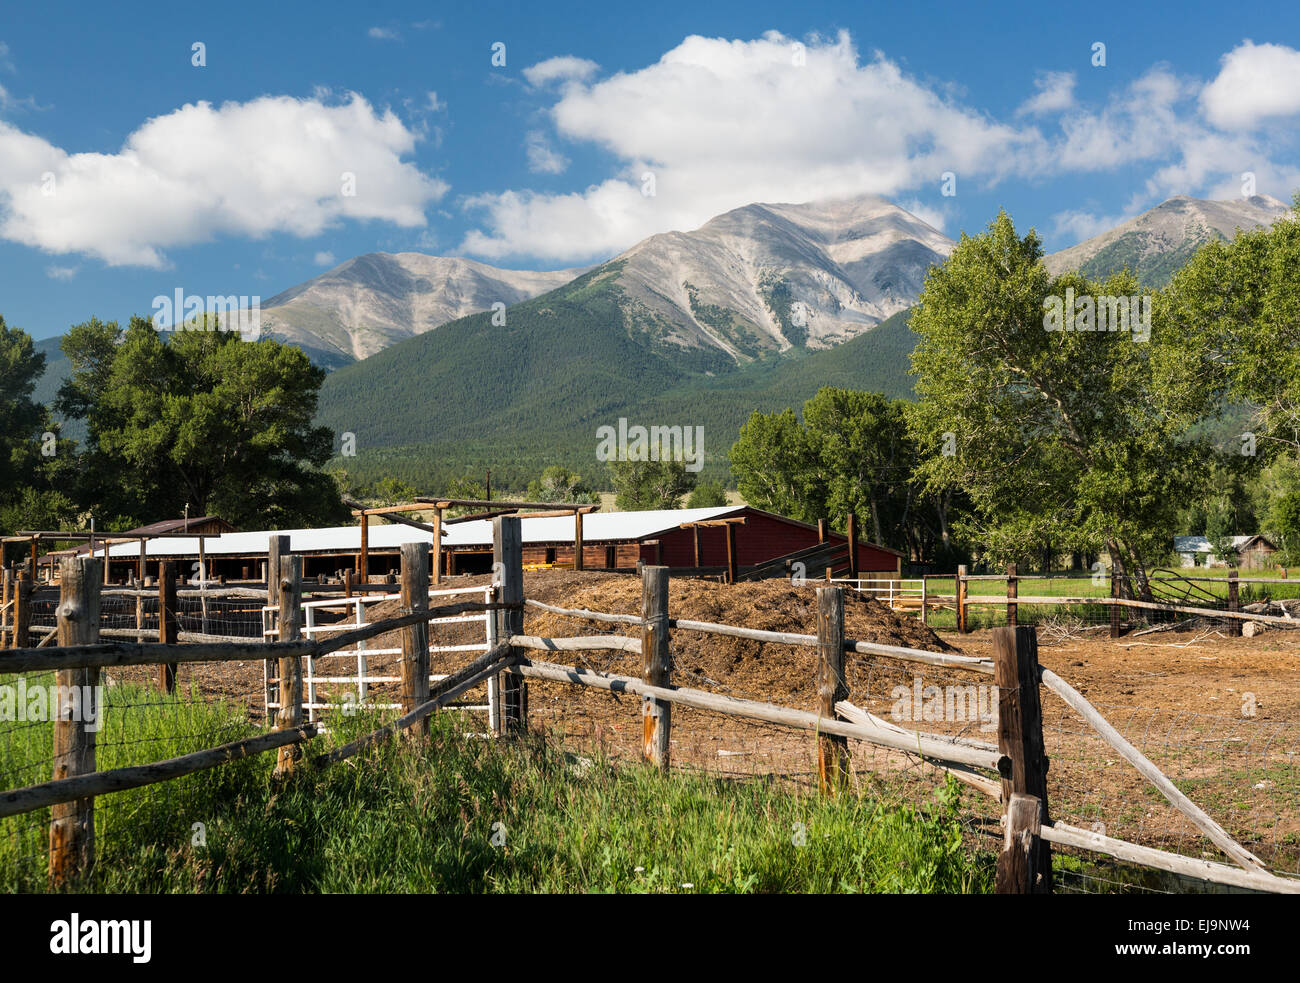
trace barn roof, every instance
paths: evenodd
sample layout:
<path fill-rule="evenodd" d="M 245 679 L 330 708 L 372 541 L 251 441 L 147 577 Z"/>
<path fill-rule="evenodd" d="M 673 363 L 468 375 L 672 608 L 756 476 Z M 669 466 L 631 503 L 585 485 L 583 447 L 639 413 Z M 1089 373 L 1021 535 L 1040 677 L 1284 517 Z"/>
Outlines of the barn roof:
<path fill-rule="evenodd" d="M 705 508 L 586 513 L 583 523 L 583 537 L 586 544 L 636 542 L 655 538 L 678 529 L 682 524 L 746 515 L 764 515 L 811 530 L 812 525 L 744 505 Z M 288 535 L 292 553 L 354 553 L 360 550 L 360 525 L 228 533 L 205 537 L 204 552 L 207 557 L 266 555 L 270 535 Z M 531 518 L 523 512 L 521 527 L 522 542 L 526 545 L 572 544 L 575 532 L 573 515 Z M 368 549 L 374 551 L 393 550 L 408 542 L 431 543 L 433 534 L 407 525 L 370 521 L 368 532 Z M 486 519 L 446 525 L 443 547 L 453 549 L 490 549 L 492 545 L 492 520 Z M 146 557 L 191 557 L 199 554 L 199 538 L 150 539 L 146 543 Z M 140 555 L 138 542 L 109 546 L 111 557 L 136 558 Z M 900 557 L 899 551 L 869 542 L 870 547 Z M 102 548 L 96 548 L 96 555 L 102 555 Z"/>
<path fill-rule="evenodd" d="M 582 525 L 585 542 L 626 542 L 652 538 L 678 528 L 681 524 L 742 514 L 746 506 L 723 507 L 586 514 Z M 229 533 L 205 538 L 204 553 L 208 556 L 264 554 L 271 534 L 288 535 L 292 552 L 310 553 L 357 552 L 360 548 L 360 527 L 356 524 L 347 526 Z M 529 517 L 521 514 L 521 531 L 523 544 L 570 543 L 574 540 L 574 517 L 566 516 Z M 368 532 L 369 550 L 396 549 L 405 542 L 432 543 L 432 534 L 407 525 L 370 522 Z M 442 541 L 446 548 L 490 548 L 492 544 L 492 520 L 486 519 L 448 525 Z M 146 542 L 146 557 L 193 556 L 199 553 L 198 537 L 152 540 Z M 139 557 L 138 543 L 111 545 L 110 557 Z"/>

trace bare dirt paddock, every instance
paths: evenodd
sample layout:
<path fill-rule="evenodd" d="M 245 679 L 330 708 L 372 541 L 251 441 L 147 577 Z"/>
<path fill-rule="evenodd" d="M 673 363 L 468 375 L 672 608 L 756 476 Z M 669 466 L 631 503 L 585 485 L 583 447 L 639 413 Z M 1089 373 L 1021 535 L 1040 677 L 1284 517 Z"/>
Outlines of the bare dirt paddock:
<path fill-rule="evenodd" d="M 1112 639 L 1045 628 L 1039 630 L 1039 660 L 1086 696 L 1119 731 L 1242 843 L 1278 870 L 1300 873 L 1300 632 L 1268 631 L 1254 638 L 1231 638 L 1213 627 Z M 1219 853 L 1073 711 L 1044 689 L 1042 697 L 1049 768 L 1049 805 L 1054 818 L 1152 846 L 1220 859 Z M 988 676 L 855 654 L 845 662 L 851 701 L 900 727 L 996 741 L 996 696 Z M 816 708 L 816 654 L 812 647 L 775 645 L 675 629 L 672 636 L 675 684 L 811 710 Z M 810 786 L 817 777 L 813 735 L 678 706 L 672 710 L 672 763 L 728 777 L 768 777 Z M 584 760 L 601 755 L 624 762 L 639 758 L 642 725 L 639 699 L 577 686 L 532 681 L 529 686 L 529 728 L 548 733 Z M 673 617 L 779 631 L 816 633 L 815 586 L 772 581 L 731 586 L 679 578 L 670 583 L 669 611 Z M 874 600 L 852 595 L 846 599 L 846 635 L 857 640 L 981 656 L 992 655 L 992 631 L 934 634 L 911 615 L 893 612 Z M 541 570 L 525 574 L 525 595 L 552 605 L 618 613 L 639 614 L 640 582 L 636 577 Z M 918 803 L 930 800 L 944 773 L 911 755 L 851 742 L 855 781 L 883 797 Z M 261 717 L 262 665 L 183 665 L 179 682 L 208 699 L 220 697 Z M 542 636 L 639 633 L 635 627 L 599 623 L 528 608 L 524 632 Z M 622 652 L 557 653 L 552 660 L 638 677 L 641 657 Z M 972 824 L 995 831 L 1000 805 L 971 789 L 963 804 Z M 432 627 L 433 644 L 466 644 L 483 639 L 481 625 Z M 473 658 L 473 652 L 438 654 L 430 661 L 433 672 L 449 672 Z M 355 672 L 355 660 L 337 657 L 318 663 L 318 674 Z M 372 656 L 369 672 L 397 676 L 396 656 Z M 396 601 L 372 607 L 368 621 L 396 614 Z M 372 686 L 374 700 L 396 700 L 396 686 Z M 397 633 L 371 641 L 371 648 L 399 648 Z M 483 715 L 468 712 L 466 731 L 484 731 Z M 454 578 L 448 587 L 485 583 L 487 578 Z M 483 702 L 482 690 L 466 695 L 469 702 Z"/>

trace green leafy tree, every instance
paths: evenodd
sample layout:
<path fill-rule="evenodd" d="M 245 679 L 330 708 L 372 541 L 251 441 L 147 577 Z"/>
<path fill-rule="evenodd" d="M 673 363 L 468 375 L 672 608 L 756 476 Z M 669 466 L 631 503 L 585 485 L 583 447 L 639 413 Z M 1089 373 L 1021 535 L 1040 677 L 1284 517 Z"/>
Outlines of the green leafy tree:
<path fill-rule="evenodd" d="M 600 501 L 599 495 L 585 486 L 581 475 L 558 464 L 546 467 L 540 477 L 529 482 L 526 494 L 528 501 L 555 503 L 596 504 Z"/>
<path fill-rule="evenodd" d="M 1190 348 L 1187 335 L 1168 330 L 1160 297 L 1155 298 L 1152 334 L 1142 342 L 1133 331 L 1049 331 L 1045 322 L 1046 300 L 1070 296 L 1134 296 L 1140 291 L 1127 273 L 1097 284 L 1075 273 L 1053 278 L 1042 264 L 1041 242 L 1032 230 L 1022 239 L 1004 212 L 980 236 L 963 236 L 947 262 L 930 270 L 911 328 L 920 336 L 912 361 L 919 401 L 911 417 L 912 434 L 923 453 L 918 472 L 931 489 L 955 485 L 970 496 L 973 513 L 964 530 L 996 557 L 1017 558 L 1051 543 L 1056 549 L 1082 553 L 1103 545 L 1129 593 L 1147 594 L 1146 570 L 1169 555 L 1181 504 L 1203 494 L 1209 447 L 1186 436 L 1191 427 L 1211 414 L 1216 405 L 1214 384 L 1183 369 Z"/>
<path fill-rule="evenodd" d="M 743 426 L 729 453 L 729 459 L 742 497 L 755 506 L 803 521 L 813 521 L 826 516 L 826 489 L 816 481 L 816 454 L 792 408 L 779 413 L 765 414 L 755 410 Z"/>
<path fill-rule="evenodd" d="M 1300 563 L 1300 490 L 1296 490 L 1279 497 L 1273 507 L 1272 516 L 1278 534 L 1282 541 L 1281 546 L 1285 555 L 1291 563 Z"/>
<path fill-rule="evenodd" d="M 727 506 L 728 502 L 726 488 L 719 482 L 707 482 L 697 486 L 690 494 L 687 501 L 687 508 L 706 508 Z"/>
<path fill-rule="evenodd" d="M 0 316 L 0 504 L 20 497 L 24 489 L 31 486 L 41 465 L 42 435 L 47 424 L 46 412 L 30 398 L 45 368 L 45 356 L 35 351 L 31 337 L 21 329 L 9 327 Z"/>
<path fill-rule="evenodd" d="M 1257 408 L 1256 423 L 1262 445 L 1300 456 L 1300 292 L 1297 288 L 1296 271 L 1300 266 L 1300 219 L 1294 211 L 1269 227 L 1239 233 L 1231 242 L 1215 241 L 1204 246 L 1173 278 L 1167 291 L 1167 331 L 1186 340 L 1177 369 L 1182 377 L 1199 379 L 1202 387 L 1212 387 L 1219 396 Z M 1194 392 L 1196 387 L 1184 382 L 1184 388 Z"/>
<path fill-rule="evenodd" d="M 385 477 L 374 483 L 369 490 L 366 497 L 379 506 L 383 506 L 410 503 L 420 494 L 415 487 L 392 477 Z"/>
<path fill-rule="evenodd" d="M 662 459 L 641 461 L 610 461 L 609 466 L 616 494 L 616 508 L 625 511 L 678 508 L 682 497 L 695 488 L 696 474 L 687 471 L 685 462 L 679 459 Z"/>
<path fill-rule="evenodd" d="M 329 429 L 312 426 L 317 394 L 324 375 L 299 349 L 268 340 L 246 343 L 236 333 L 213 330 L 177 331 L 167 344 L 146 320 L 135 317 L 107 356 L 115 326 L 90 321 L 72 340 L 74 375 L 59 397 L 67 412 L 85 414 L 93 443 L 90 461 L 123 478 L 131 514 L 179 515 L 188 504 L 191 515 L 214 511 L 238 525 L 279 527 L 314 522 L 343 521 L 347 515 L 334 480 L 319 469 L 330 456 L 333 440 Z"/>

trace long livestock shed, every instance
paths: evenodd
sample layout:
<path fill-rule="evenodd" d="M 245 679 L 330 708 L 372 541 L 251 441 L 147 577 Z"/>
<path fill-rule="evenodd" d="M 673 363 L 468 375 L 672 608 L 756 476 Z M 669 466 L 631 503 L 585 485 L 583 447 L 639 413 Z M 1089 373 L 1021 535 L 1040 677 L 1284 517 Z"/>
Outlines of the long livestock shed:
<path fill-rule="evenodd" d="M 730 568 L 742 576 L 797 552 L 840 544 L 842 565 L 848 567 L 845 535 L 745 505 L 709 508 L 593 513 L 582 516 L 583 569 L 634 571 L 639 562 L 669 566 L 680 573 L 725 574 Z M 290 551 L 304 557 L 304 574 L 333 576 L 348 568 L 360 574 L 361 526 L 350 526 L 228 533 L 199 539 L 173 538 L 146 541 L 143 563 L 146 575 L 157 575 L 159 560 L 176 560 L 187 575 L 197 572 L 201 549 L 206 578 L 264 580 L 269 536 L 288 535 Z M 525 565 L 573 567 L 575 556 L 575 517 L 571 515 L 531 517 L 520 513 Z M 487 519 L 444 525 L 442 538 L 443 574 L 491 572 L 492 522 Z M 398 570 L 400 545 L 409 542 L 432 543 L 432 532 L 401 524 L 369 523 L 366 574 L 379 575 Z M 857 571 L 900 575 L 901 553 L 861 540 L 857 545 Z M 109 546 L 109 580 L 123 580 L 138 573 L 141 561 L 139 544 L 126 543 Z M 822 570 L 809 567 L 808 574 L 817 576 Z"/>

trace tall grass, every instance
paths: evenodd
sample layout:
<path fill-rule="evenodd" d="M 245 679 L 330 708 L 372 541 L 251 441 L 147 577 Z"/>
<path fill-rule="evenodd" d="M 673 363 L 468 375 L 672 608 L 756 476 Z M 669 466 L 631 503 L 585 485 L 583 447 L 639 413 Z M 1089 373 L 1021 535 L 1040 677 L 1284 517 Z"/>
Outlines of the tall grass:
<path fill-rule="evenodd" d="M 975 850 L 962 834 L 958 785 L 947 786 L 924 808 L 852 794 L 828 798 L 764 780 L 737 782 L 684 772 L 668 773 L 567 754 L 539 736 L 498 742 L 462 735 L 462 718 L 436 717 L 428 741 L 394 741 L 320 772 L 305 766 L 296 778 L 277 786 L 270 777 L 274 754 L 97 800 L 97 864 L 80 889 L 107 892 L 988 892 L 992 887 L 993 854 Z M 249 725 L 233 721 L 228 709 L 162 697 L 150 710 L 155 739 L 144 754 L 114 747 L 110 712 L 101 767 L 161 758 L 190 749 L 197 734 L 227 733 Z M 10 892 L 46 890 L 42 846 L 47 814 L 0 820 L 0 888 Z M 370 715 L 335 716 L 336 732 L 316 744 L 342 743 L 377 723 Z M 7 749 L 49 727 L 6 733 L 0 783 L 10 788 L 14 755 Z"/>

